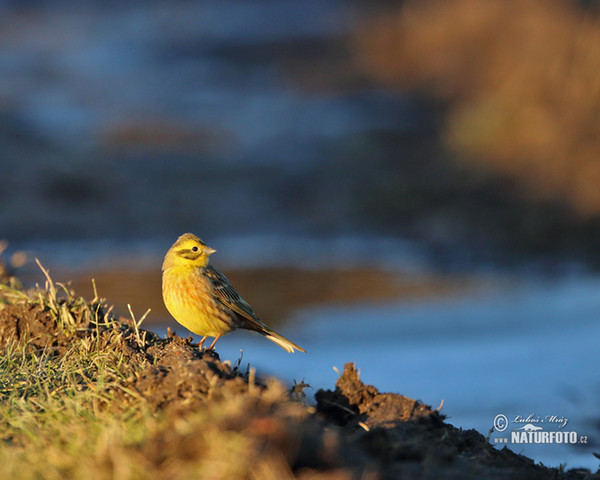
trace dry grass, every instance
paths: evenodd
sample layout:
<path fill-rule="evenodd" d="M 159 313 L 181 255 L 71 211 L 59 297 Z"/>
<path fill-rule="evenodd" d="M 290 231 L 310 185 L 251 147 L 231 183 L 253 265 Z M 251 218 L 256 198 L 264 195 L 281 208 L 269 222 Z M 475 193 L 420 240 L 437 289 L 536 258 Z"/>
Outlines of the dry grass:
<path fill-rule="evenodd" d="M 400 89 L 416 89 L 443 100 L 449 106 L 443 134 L 448 145 L 471 163 L 515 179 L 528 191 L 543 198 L 564 199 L 582 216 L 600 214 L 600 74 L 600 22 L 595 12 L 583 9 L 574 2 L 563 0 L 423 0 L 405 2 L 403 7 L 366 22 L 355 38 L 356 52 L 364 71 L 378 82 Z"/>
<path fill-rule="evenodd" d="M 88 303 L 65 286 L 55 283 L 44 269 L 47 279 L 45 287 L 27 291 L 0 284 L 0 322 L 3 334 L 11 330 L 6 326 L 19 315 L 18 326 L 28 330 L 4 339 L 0 359 L 0 478 L 22 479 L 39 478 L 50 479 L 83 478 L 97 479 L 186 478 L 234 479 L 242 478 L 292 478 L 291 468 L 302 432 L 301 424 L 311 411 L 301 403 L 291 401 L 285 387 L 275 380 L 259 387 L 244 381 L 240 374 L 232 373 L 220 384 L 218 374 L 206 378 L 212 389 L 195 403 L 173 394 L 170 403 L 158 408 L 136 388 L 136 380 L 149 378 L 152 371 L 167 372 L 167 367 L 161 366 L 159 355 L 152 356 L 149 352 L 167 346 L 171 357 L 184 357 L 180 363 L 185 367 L 198 352 L 179 338 L 183 350 L 177 350 L 174 339 L 161 340 L 149 332 L 117 321 L 103 300 L 98 298 Z M 54 325 L 55 332 L 47 330 L 48 324 Z M 42 326 L 35 331 L 36 321 Z"/>

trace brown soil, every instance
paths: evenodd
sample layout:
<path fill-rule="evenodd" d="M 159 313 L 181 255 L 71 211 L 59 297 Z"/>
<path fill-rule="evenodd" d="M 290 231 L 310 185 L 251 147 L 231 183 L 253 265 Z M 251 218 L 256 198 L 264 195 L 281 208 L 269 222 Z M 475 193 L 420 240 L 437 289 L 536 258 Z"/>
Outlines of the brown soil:
<path fill-rule="evenodd" d="M 116 398 L 124 404 L 143 401 L 153 411 L 163 410 L 180 419 L 186 412 L 208 409 L 211 404 L 233 402 L 240 406 L 241 415 L 226 427 L 232 430 L 251 432 L 260 446 L 261 455 L 283 457 L 297 478 L 450 479 L 506 479 L 510 478 L 555 479 L 600 478 L 585 471 L 562 472 L 537 465 L 531 460 L 507 449 L 497 450 L 478 432 L 458 429 L 447 423 L 439 412 L 419 402 L 395 393 L 380 393 L 375 387 L 362 383 L 354 364 L 347 363 L 333 390 L 316 392 L 316 408 L 306 406 L 302 384 L 287 392 L 278 381 L 255 379 L 253 370 L 243 372 L 220 360 L 217 353 L 199 350 L 196 344 L 172 334 L 163 340 L 150 332 L 137 332 L 127 320 L 113 322 L 101 327 L 87 323 L 85 318 L 76 318 L 70 333 L 58 327 L 51 314 L 39 306 L 6 304 L 0 308 L 0 347 L 5 348 L 10 341 L 28 342 L 31 348 L 50 348 L 58 355 L 65 354 L 75 342 L 90 338 L 108 350 L 125 355 L 133 372 L 125 381 Z M 202 444 L 181 436 L 175 427 L 140 447 L 146 456 L 158 462 L 172 455 L 195 455 Z M 146 339 L 140 347 L 138 334 Z"/>

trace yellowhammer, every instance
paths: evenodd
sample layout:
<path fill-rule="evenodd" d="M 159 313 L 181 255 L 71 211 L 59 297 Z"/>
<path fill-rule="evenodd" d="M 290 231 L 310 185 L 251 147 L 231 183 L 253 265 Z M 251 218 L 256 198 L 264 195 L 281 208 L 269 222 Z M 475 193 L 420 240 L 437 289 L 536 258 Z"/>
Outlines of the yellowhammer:
<path fill-rule="evenodd" d="M 238 328 L 251 330 L 259 333 L 291 353 L 296 349 L 305 353 L 305 350 L 272 330 L 258 319 L 250 305 L 244 300 L 221 272 L 209 265 L 209 256 L 217 251 L 192 234 L 186 233 L 178 238 L 166 254 L 162 268 L 162 290 L 164 303 L 175 320 L 191 331 L 203 337 L 200 343 L 200 349 L 207 337 L 215 337 L 209 349 L 213 348 L 220 337 Z"/>

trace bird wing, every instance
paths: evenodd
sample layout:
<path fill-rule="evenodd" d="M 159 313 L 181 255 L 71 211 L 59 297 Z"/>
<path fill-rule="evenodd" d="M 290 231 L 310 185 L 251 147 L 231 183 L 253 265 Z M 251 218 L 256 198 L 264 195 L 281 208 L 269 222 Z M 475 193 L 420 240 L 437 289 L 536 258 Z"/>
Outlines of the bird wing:
<path fill-rule="evenodd" d="M 237 325 L 237 327 L 257 331 L 287 351 L 293 353 L 295 349 L 304 352 L 305 350 L 289 340 L 272 330 L 260 321 L 256 316 L 251 306 L 244 300 L 221 272 L 209 265 L 202 269 L 202 273 L 208 278 L 212 285 L 212 290 L 216 298 L 226 307 L 241 317 L 243 323 Z"/>
<path fill-rule="evenodd" d="M 253 309 L 239 294 L 226 277 L 226 276 L 210 265 L 204 268 L 204 272 L 211 282 L 215 296 L 222 304 L 244 318 L 254 323 L 263 324 L 258 319 Z"/>

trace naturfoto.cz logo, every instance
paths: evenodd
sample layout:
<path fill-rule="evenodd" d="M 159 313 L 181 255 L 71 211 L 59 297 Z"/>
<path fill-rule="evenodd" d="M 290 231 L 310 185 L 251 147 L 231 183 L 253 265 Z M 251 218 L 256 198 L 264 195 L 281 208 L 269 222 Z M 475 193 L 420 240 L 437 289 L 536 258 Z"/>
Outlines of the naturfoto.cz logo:
<path fill-rule="evenodd" d="M 540 416 L 533 414 L 527 416 L 517 415 L 509 419 L 505 414 L 499 414 L 494 417 L 492 432 L 496 432 L 501 433 L 506 432 L 510 424 L 511 428 L 510 435 L 496 436 L 493 443 L 500 444 L 587 444 L 588 437 L 584 435 L 580 435 L 574 431 L 563 430 L 568 424 L 569 420 L 563 416 L 552 415 Z"/>

